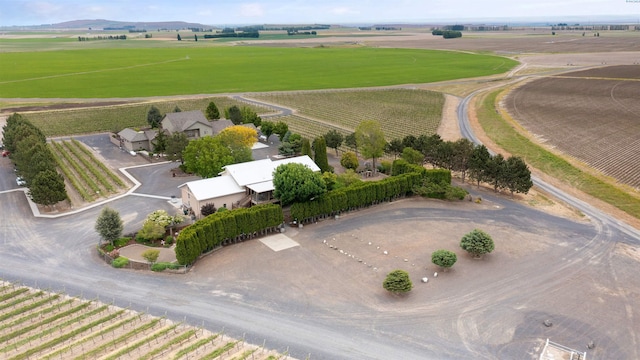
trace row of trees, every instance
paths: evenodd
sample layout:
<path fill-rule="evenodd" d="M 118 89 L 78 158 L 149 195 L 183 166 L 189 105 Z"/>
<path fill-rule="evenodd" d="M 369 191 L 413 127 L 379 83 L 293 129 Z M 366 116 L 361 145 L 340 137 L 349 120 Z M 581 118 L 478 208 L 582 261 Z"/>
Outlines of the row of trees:
<path fill-rule="evenodd" d="M 453 38 L 457 38 L 462 37 L 462 33 L 460 31 L 448 30 L 436 29 L 432 31 L 432 35 L 437 36 L 444 36 L 442 37 L 446 39 Z"/>
<path fill-rule="evenodd" d="M 50 206 L 68 198 L 64 183 L 64 179 L 57 171 L 57 164 L 46 142 L 46 137 L 41 130 L 19 114 L 15 113 L 7 118 L 7 122 L 3 129 L 3 143 L 16 168 L 17 176 L 21 177 L 29 189 L 29 195 L 35 203 Z"/>
<path fill-rule="evenodd" d="M 267 205 L 259 205 L 249 208 L 242 208 L 216 213 L 199 220 L 181 231 L 176 240 L 176 257 L 179 263 L 184 265 L 191 264 L 201 255 L 223 245 L 228 241 L 241 240 L 254 237 L 261 233 L 273 231 L 283 223 L 283 215 L 281 207 L 277 205 L 269 204 Z"/>
<path fill-rule="evenodd" d="M 436 167 L 443 168 L 460 173 L 463 181 L 467 175 L 479 185 L 484 182 L 492 185 L 495 191 L 506 189 L 512 193 L 527 193 L 533 185 L 530 170 L 522 158 L 512 156 L 506 159 L 501 154 L 491 155 L 485 145 L 476 145 L 467 139 L 462 139 L 455 141 L 443 141 L 438 134 L 430 136 L 422 135 L 418 137 L 410 135 L 402 139 L 395 139 L 386 144 L 385 151 L 390 155 L 396 156 L 400 154 L 403 159 L 410 163 L 422 165 L 426 163 Z"/>

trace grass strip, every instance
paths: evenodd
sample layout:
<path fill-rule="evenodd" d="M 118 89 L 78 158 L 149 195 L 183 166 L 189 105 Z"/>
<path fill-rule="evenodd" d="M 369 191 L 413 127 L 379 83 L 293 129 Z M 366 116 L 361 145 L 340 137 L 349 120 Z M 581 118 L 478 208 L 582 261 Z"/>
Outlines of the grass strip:
<path fill-rule="evenodd" d="M 499 94 L 504 90 L 497 90 L 486 95 L 478 108 L 477 114 L 479 121 L 485 132 L 496 144 L 514 156 L 522 157 L 529 165 L 587 194 L 614 206 L 619 209 L 636 218 L 640 218 L 640 200 L 615 186 L 597 177 L 580 170 L 561 157 L 554 154 L 531 141 L 516 130 L 513 125 L 509 123 L 497 109 L 496 104 L 499 100 Z"/>
<path fill-rule="evenodd" d="M 99 187 L 91 177 L 87 175 L 86 170 L 79 165 L 75 158 L 68 153 L 61 144 L 55 143 L 54 146 L 59 147 L 58 150 L 60 154 L 64 157 L 67 162 L 71 166 L 86 185 L 95 193 L 99 193 L 100 189 Z"/>
<path fill-rule="evenodd" d="M 88 160 L 84 153 L 79 150 L 74 144 L 68 141 L 63 141 L 63 144 L 84 166 L 102 186 L 103 188 L 112 193 L 115 191 L 112 185 L 104 176 L 93 164 L 92 162 Z"/>
<path fill-rule="evenodd" d="M 56 147 L 55 143 L 51 143 L 51 151 L 58 166 L 58 167 L 66 178 L 85 201 L 92 202 L 94 199 L 79 182 L 76 176 L 70 171 L 68 166 L 62 159 L 60 153 L 60 149 Z"/>
<path fill-rule="evenodd" d="M 18 304 L 36 297 L 42 296 L 45 292 L 40 291 L 39 292 L 33 293 L 27 296 L 22 297 L 14 300 L 10 302 L 4 303 L 4 300 L 2 305 L 0 305 L 0 311 L 4 310 L 4 309 L 12 307 Z"/>
<path fill-rule="evenodd" d="M 188 347 L 181 350 L 176 353 L 172 359 L 177 360 L 203 346 L 209 342 L 214 340 L 215 339 L 219 336 L 218 334 L 214 334 L 214 335 L 202 339 L 193 344 Z"/>
<path fill-rule="evenodd" d="M 92 161 L 106 173 L 113 181 L 116 184 L 120 187 L 124 187 L 126 186 L 122 179 L 118 176 L 101 161 L 99 161 L 95 158 L 94 154 L 76 139 L 71 139 L 72 142 L 83 152 L 90 157 Z"/>
<path fill-rule="evenodd" d="M 105 358 L 103 360 L 114 360 L 149 342 L 158 337 L 160 337 L 166 334 L 172 330 L 177 328 L 178 324 L 169 327 L 161 330 L 152 334 L 132 344 Z"/>
<path fill-rule="evenodd" d="M 16 320 L 11 323 L 3 323 L 3 322 L 8 319 L 16 315 L 24 313 L 37 308 L 43 305 L 51 302 L 58 299 L 61 296 L 57 294 L 47 298 L 22 307 L 14 310 L 6 314 L 0 315 L 0 323 L 4 324 L 0 325 L 0 330 L 10 327 L 25 321 L 35 316 L 47 313 L 54 310 L 60 306 L 66 304 L 74 300 L 69 300 L 61 304 L 54 305 L 50 307 L 39 312 L 34 313 L 23 317 Z"/>
<path fill-rule="evenodd" d="M 76 360 L 85 359 L 93 359 L 98 357 L 96 355 L 104 351 L 104 350 L 121 342 L 128 338 L 136 336 L 136 335 L 154 327 L 161 319 L 157 318 L 147 323 L 142 326 L 138 327 L 127 333 L 90 351 L 75 358 Z"/>
<path fill-rule="evenodd" d="M 28 291 L 28 288 L 20 288 L 18 289 L 6 294 L 4 294 L 1 296 L 0 297 L 0 302 L 2 302 L 6 301 L 27 291 Z"/>
<path fill-rule="evenodd" d="M 111 331 L 115 329 L 125 325 L 135 320 L 138 316 L 131 316 L 130 318 L 123 320 L 92 335 L 84 338 L 80 341 L 71 344 L 54 352 L 42 357 L 42 360 L 54 358 L 58 355 L 70 350 L 74 346 L 80 345 Z M 79 329 L 75 330 L 67 335 L 65 335 L 62 341 L 66 341 L 74 336 L 102 323 L 116 318 L 126 311 L 123 309 L 112 315 L 83 327 Z"/>
<path fill-rule="evenodd" d="M 90 305 L 90 301 L 79 305 L 66 311 L 59 313 L 54 316 L 44 319 L 42 321 L 31 324 L 31 325 L 22 327 L 12 332 L 0 337 L 0 343 L 5 342 L 10 339 L 18 337 L 42 326 L 50 324 L 58 320 L 78 312 L 86 308 Z M 18 346 L 29 342 L 29 341 L 47 334 L 55 330 L 54 326 L 43 332 L 34 336 L 21 340 L 12 344 L 12 346 Z"/>
<path fill-rule="evenodd" d="M 201 360 L 211 360 L 216 358 L 223 354 L 225 352 L 233 348 L 238 342 L 239 341 L 231 341 L 233 342 L 229 342 L 223 346 L 218 348 L 217 349 L 201 358 Z"/>

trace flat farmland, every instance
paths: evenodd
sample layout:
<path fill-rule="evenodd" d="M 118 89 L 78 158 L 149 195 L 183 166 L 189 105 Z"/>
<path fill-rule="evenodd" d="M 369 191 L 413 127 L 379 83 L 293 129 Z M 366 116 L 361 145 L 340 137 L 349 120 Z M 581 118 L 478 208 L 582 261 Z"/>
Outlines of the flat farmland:
<path fill-rule="evenodd" d="M 319 89 L 380 86 L 413 83 L 424 83 L 504 73 L 517 64 L 514 60 L 496 56 L 444 51 L 358 47 L 353 48 L 310 47 L 304 48 L 220 47 L 182 47 L 113 49 L 89 49 L 69 51 L 17 52 L 0 54 L 0 63 L 7 71 L 0 72 L 0 98 L 92 98 L 137 97 L 238 92 Z"/>
<path fill-rule="evenodd" d="M 504 104 L 515 119 L 542 142 L 588 164 L 596 169 L 620 182 L 640 189 L 640 136 L 640 103 L 637 98 L 640 88 L 640 66 L 630 65 L 628 66 L 615 66 L 568 73 L 561 76 L 544 78 L 530 82 L 516 89 L 505 98 Z"/>

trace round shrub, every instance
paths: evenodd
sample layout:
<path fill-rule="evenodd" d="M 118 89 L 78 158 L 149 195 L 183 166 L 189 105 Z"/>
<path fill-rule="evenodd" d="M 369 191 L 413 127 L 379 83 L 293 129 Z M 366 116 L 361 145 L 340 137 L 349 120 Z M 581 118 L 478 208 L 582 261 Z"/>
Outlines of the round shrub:
<path fill-rule="evenodd" d="M 122 268 L 128 265 L 129 263 L 129 259 L 125 257 L 119 257 L 114 260 L 113 259 L 112 266 L 115 268 Z"/>

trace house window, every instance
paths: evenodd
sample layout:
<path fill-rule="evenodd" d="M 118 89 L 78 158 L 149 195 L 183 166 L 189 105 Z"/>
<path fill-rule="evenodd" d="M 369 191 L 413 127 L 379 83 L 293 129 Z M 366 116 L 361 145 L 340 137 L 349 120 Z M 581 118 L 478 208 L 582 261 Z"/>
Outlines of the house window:
<path fill-rule="evenodd" d="M 226 208 L 227 207 L 226 203 L 222 205 L 224 206 L 222 207 Z"/>

